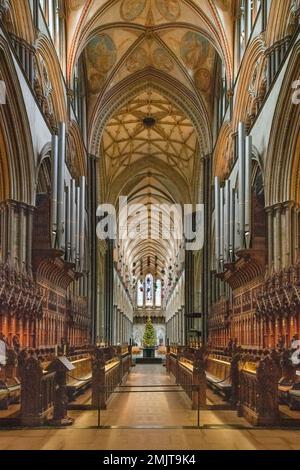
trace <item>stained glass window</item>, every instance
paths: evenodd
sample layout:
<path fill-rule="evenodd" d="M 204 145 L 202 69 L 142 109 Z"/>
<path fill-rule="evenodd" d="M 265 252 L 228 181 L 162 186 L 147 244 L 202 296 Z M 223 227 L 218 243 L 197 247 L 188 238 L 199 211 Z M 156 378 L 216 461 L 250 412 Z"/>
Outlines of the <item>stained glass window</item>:
<path fill-rule="evenodd" d="M 150 274 L 149 273 L 146 277 L 145 283 L 146 293 L 146 306 L 148 306 L 152 307 L 153 305 L 153 292 L 154 288 L 153 283 L 153 276 Z"/>
<path fill-rule="evenodd" d="M 161 307 L 161 281 L 162 280 L 158 279 L 156 281 L 155 299 L 155 303 L 156 307 Z"/>
<path fill-rule="evenodd" d="M 139 280 L 137 284 L 137 306 L 139 307 L 143 307 L 144 303 L 144 284 L 142 280 Z"/>

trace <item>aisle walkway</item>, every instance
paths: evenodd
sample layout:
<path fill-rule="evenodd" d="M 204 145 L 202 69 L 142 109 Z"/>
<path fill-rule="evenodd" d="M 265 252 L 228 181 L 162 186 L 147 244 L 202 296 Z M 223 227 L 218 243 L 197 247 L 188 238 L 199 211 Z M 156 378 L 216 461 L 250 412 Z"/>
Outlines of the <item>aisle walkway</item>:
<path fill-rule="evenodd" d="M 123 393 L 115 395 L 103 417 L 102 424 L 106 425 L 135 426 L 151 427 L 156 426 L 197 426 L 197 413 L 191 410 L 191 405 L 190 401 L 181 387 L 176 387 L 174 381 L 166 372 L 165 368 L 161 365 L 137 365 L 130 374 L 126 383 L 126 387 L 122 387 L 117 389 Z"/>
<path fill-rule="evenodd" d="M 68 413 L 75 418 L 74 426 L 64 429 L 54 429 L 50 428 L 8 431 L 0 429 L 0 449 L 14 450 L 18 449 L 39 450 L 137 450 L 141 449 L 150 450 L 216 450 L 295 449 L 300 450 L 300 431 L 284 430 L 266 430 L 252 429 L 245 422 L 238 419 L 235 411 L 201 411 L 201 424 L 210 425 L 203 429 L 194 429 L 180 428 L 180 426 L 191 426 L 196 424 L 197 412 L 190 410 L 190 402 L 184 393 L 156 393 L 152 392 L 115 395 L 109 406 L 107 411 L 101 413 L 102 424 L 118 427 L 113 429 L 96 429 L 97 421 L 97 411 L 73 411 Z M 140 365 L 135 367 L 130 375 L 126 384 L 131 386 L 131 390 L 137 390 L 136 385 L 170 385 L 174 383 L 166 373 L 162 366 Z M 240 425 L 246 424 L 246 429 L 231 429 L 229 425 L 235 423 Z M 178 426 L 172 429 L 161 429 L 161 425 Z M 142 427 L 140 429 L 129 429 L 133 425 Z M 123 430 L 120 426 L 127 426 Z"/>

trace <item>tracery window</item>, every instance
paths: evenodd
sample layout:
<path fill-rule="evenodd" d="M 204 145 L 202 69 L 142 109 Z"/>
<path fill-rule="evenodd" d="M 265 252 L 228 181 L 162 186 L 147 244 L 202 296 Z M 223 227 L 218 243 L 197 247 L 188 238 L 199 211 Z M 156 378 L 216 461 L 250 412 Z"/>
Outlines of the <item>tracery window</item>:
<path fill-rule="evenodd" d="M 150 274 L 149 273 L 146 277 L 145 282 L 145 292 L 146 296 L 145 297 L 145 302 L 146 306 L 153 307 L 153 295 L 154 291 L 153 280 L 153 276 Z"/>
<path fill-rule="evenodd" d="M 139 307 L 143 307 L 144 305 L 144 284 L 142 280 L 138 280 L 137 287 L 137 306 Z"/>
<path fill-rule="evenodd" d="M 137 283 L 137 307 L 155 307 L 160 308 L 162 303 L 162 284 L 161 279 L 154 280 L 153 275 L 149 273 L 143 280 L 139 279 Z"/>
<path fill-rule="evenodd" d="M 161 307 L 162 294 L 161 291 L 162 284 L 160 279 L 158 279 L 156 280 L 155 291 L 155 306 L 157 307 Z"/>

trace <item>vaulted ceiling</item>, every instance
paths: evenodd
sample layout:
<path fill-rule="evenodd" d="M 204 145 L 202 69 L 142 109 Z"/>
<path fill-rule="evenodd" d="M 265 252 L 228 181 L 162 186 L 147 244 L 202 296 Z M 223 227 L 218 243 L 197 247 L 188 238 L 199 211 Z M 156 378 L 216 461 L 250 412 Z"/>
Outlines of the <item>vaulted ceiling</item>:
<path fill-rule="evenodd" d="M 173 204 L 198 203 L 201 190 L 201 172 L 200 157 L 211 151 L 215 88 L 218 64 L 221 60 L 225 66 L 227 79 L 231 80 L 232 68 L 232 57 L 230 45 L 232 41 L 232 0 L 69 0 L 69 72 L 70 78 L 75 63 L 81 56 L 85 64 L 87 87 L 90 152 L 100 156 L 99 175 L 100 188 L 99 201 L 116 203 L 120 195 L 127 196 L 130 204 L 143 204 L 150 209 L 144 214 L 137 210 L 130 218 L 138 224 L 141 219 L 149 219 L 151 205 L 161 203 Z M 139 263 L 151 272 L 164 271 L 165 267 L 173 264 L 180 268 L 182 244 L 177 240 L 154 240 L 146 234 L 147 228 L 134 239 L 120 242 L 117 247 L 116 260 L 121 257 L 125 271 L 132 273 L 132 265 Z M 151 229 L 158 233 L 164 230 L 164 226 L 155 222 Z"/>

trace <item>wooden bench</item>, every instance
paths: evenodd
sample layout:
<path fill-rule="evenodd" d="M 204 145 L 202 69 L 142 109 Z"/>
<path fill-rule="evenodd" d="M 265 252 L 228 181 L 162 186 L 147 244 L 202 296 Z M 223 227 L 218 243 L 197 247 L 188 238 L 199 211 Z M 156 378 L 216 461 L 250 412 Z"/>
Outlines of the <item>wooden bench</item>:
<path fill-rule="evenodd" d="M 91 385 L 92 379 L 92 364 L 90 354 L 83 357 L 71 358 L 71 361 L 75 369 L 70 372 L 67 376 L 67 390 L 69 401 L 73 401 L 77 395 L 82 393 Z"/>
<path fill-rule="evenodd" d="M 206 378 L 208 383 L 211 388 L 220 393 L 224 396 L 226 400 L 230 399 L 232 385 L 231 382 L 231 364 L 227 358 L 214 354 L 210 354 L 206 360 Z"/>

